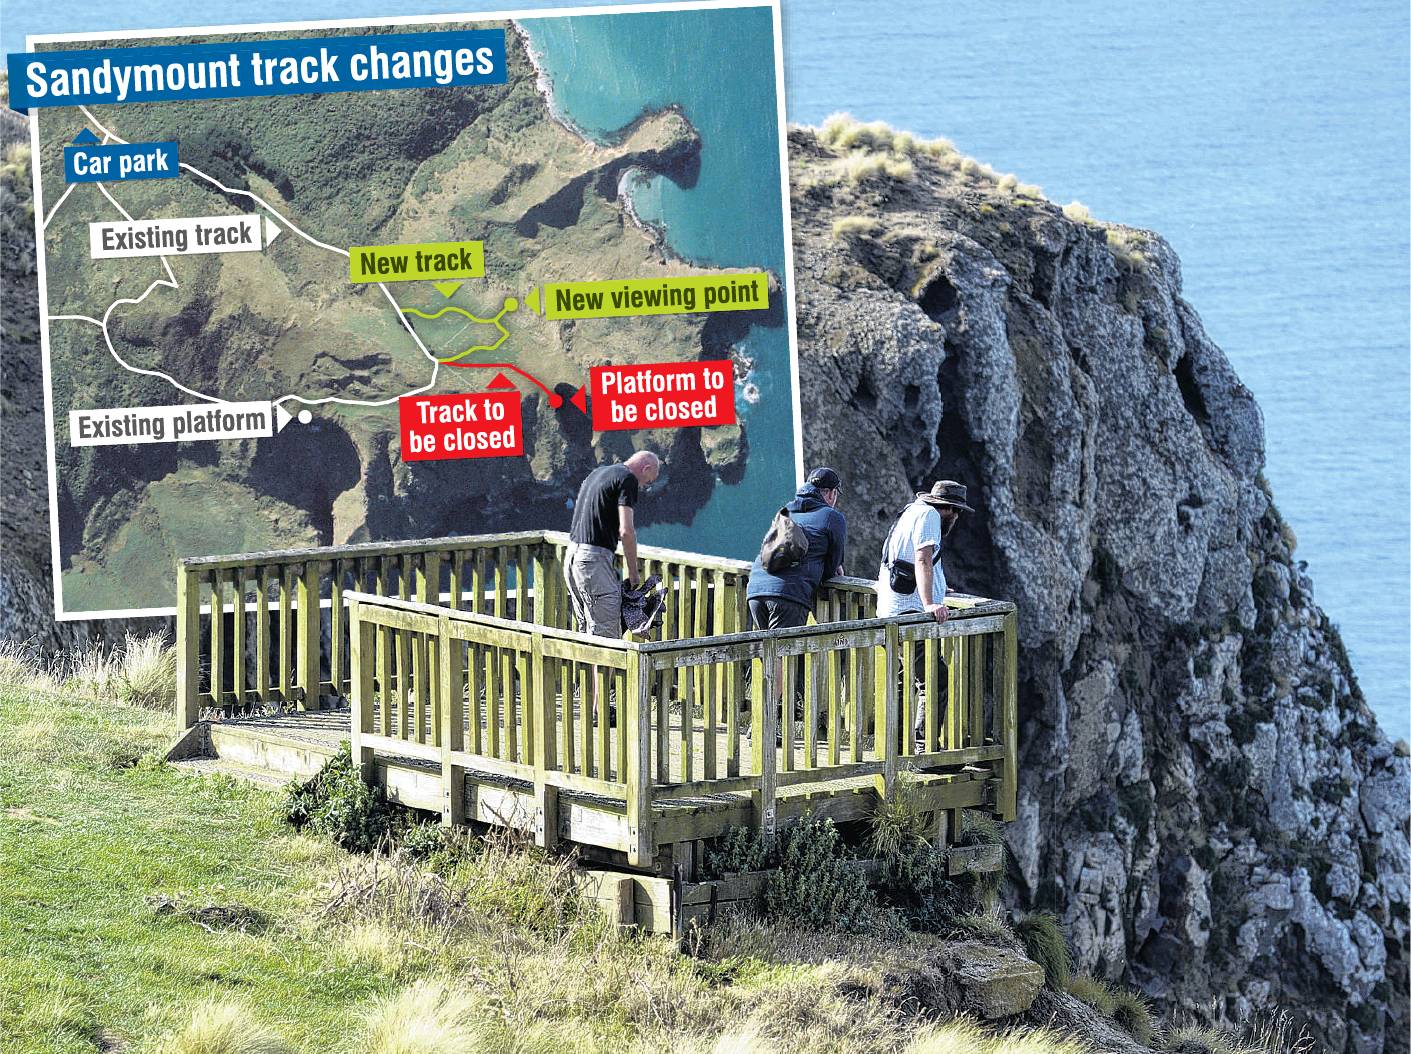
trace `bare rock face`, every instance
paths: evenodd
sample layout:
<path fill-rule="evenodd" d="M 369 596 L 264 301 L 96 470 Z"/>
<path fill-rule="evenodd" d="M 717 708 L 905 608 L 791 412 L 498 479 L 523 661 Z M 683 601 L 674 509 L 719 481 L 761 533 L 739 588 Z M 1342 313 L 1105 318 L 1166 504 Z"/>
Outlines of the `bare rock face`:
<path fill-rule="evenodd" d="M 1021 646 L 1021 818 L 1008 830 L 1022 904 L 1053 909 L 1063 918 L 1079 969 L 1139 986 L 1160 1005 L 1197 1011 L 1217 997 L 1230 1017 L 1275 1004 L 1299 1012 L 1332 1051 L 1407 1048 L 1408 759 L 1385 740 L 1359 690 L 1336 630 L 1320 610 L 1261 473 L 1264 441 L 1260 410 L 1182 297 L 1179 261 L 1160 237 L 1061 211 L 1009 177 L 1002 180 L 941 144 L 920 144 L 875 125 L 790 130 L 806 460 L 836 466 L 844 477 L 852 572 L 871 576 L 886 528 L 912 492 L 944 477 L 965 481 L 976 509 L 946 542 L 945 565 L 951 587 L 1018 603 Z"/>

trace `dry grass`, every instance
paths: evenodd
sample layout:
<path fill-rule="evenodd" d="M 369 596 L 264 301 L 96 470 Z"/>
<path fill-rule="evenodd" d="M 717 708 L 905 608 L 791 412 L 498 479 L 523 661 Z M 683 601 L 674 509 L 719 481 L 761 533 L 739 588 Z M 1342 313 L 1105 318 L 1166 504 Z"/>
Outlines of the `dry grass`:
<path fill-rule="evenodd" d="M 841 217 L 833 222 L 832 231 L 835 238 L 843 240 L 853 237 L 876 235 L 881 229 L 881 224 L 876 219 L 864 216 L 851 215 Z"/>
<path fill-rule="evenodd" d="M 1096 220 L 1087 205 L 1075 200 L 1062 207 L 1062 211 L 1065 217 L 1073 221 L 1088 224 L 1097 224 Z"/>
<path fill-rule="evenodd" d="M 456 991 L 444 981 L 424 980 L 411 985 L 400 993 L 378 1004 L 368 1015 L 365 1054 L 457 1054 L 485 1049 L 482 1022 L 485 1018 L 483 1011 L 462 991 Z"/>
<path fill-rule="evenodd" d="M 88 699 L 106 701 L 116 700 L 128 705 L 157 710 L 168 710 L 174 705 L 177 659 L 175 651 L 159 633 L 146 636 L 128 635 L 122 644 L 110 647 L 98 644 L 55 657 L 47 657 L 32 643 L 0 641 L 0 683 L 38 691 L 81 696 Z"/>
<path fill-rule="evenodd" d="M 291 1048 L 279 1035 L 253 1017 L 250 1012 L 237 1004 L 226 1002 L 210 1002 L 195 1008 L 187 1024 L 154 1048 L 166 1054 L 289 1054 Z"/>

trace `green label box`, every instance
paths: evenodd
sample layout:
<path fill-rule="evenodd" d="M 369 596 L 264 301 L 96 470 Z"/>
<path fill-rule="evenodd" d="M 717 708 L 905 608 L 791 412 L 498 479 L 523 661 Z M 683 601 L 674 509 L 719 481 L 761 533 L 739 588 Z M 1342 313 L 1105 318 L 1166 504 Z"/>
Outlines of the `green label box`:
<path fill-rule="evenodd" d="M 378 246 L 354 247 L 350 249 L 350 280 L 356 283 L 479 278 L 485 275 L 483 244 L 480 240 L 436 243 L 415 243 Z"/>
<path fill-rule="evenodd" d="M 766 309 L 768 305 L 768 275 L 762 272 L 697 276 L 548 283 L 544 288 L 545 316 L 550 319 L 574 319 Z"/>

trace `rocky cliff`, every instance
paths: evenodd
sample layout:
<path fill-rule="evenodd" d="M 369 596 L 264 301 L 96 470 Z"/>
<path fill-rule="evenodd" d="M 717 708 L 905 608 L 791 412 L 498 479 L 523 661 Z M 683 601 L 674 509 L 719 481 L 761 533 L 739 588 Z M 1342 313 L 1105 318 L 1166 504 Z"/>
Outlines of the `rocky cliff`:
<path fill-rule="evenodd" d="M 867 574 L 891 518 L 912 492 L 942 477 L 968 482 L 975 510 L 946 542 L 945 566 L 952 588 L 1016 600 L 1021 615 L 1021 815 L 1009 832 L 1020 901 L 1059 912 L 1081 968 L 1136 984 L 1165 1006 L 1211 1007 L 1235 1016 L 1275 1003 L 1302 1013 L 1331 1051 L 1407 1047 L 1408 757 L 1376 728 L 1335 628 L 1321 610 L 1262 474 L 1264 434 L 1258 408 L 1181 294 L 1180 262 L 1158 235 L 1094 221 L 1080 205 L 1060 210 L 1031 188 L 959 156 L 950 146 L 841 120 L 790 134 L 806 460 L 834 464 L 843 474 L 855 572 Z"/>
<path fill-rule="evenodd" d="M 967 481 L 977 510 L 947 542 L 946 568 L 952 587 L 1016 600 L 1021 610 L 1021 819 L 1009 831 L 1017 899 L 1061 914 L 1080 968 L 1138 985 L 1162 1004 L 1241 1015 L 1270 1004 L 1301 1011 L 1329 1050 L 1407 1049 L 1408 758 L 1379 732 L 1262 478 L 1263 436 L 1259 410 L 1181 296 L 1179 261 L 1157 235 L 1095 222 L 1080 209 L 1059 210 L 1033 189 L 962 158 L 945 144 L 923 144 L 880 127 L 838 123 L 790 132 L 806 457 L 843 472 L 854 572 L 867 573 L 890 520 L 913 490 L 945 476 Z M 69 644 L 79 629 L 52 624 L 32 244 L 23 188 L 9 171 L 0 186 L 4 209 L 3 420 L 3 558 L 0 562 L 0 636 Z"/>

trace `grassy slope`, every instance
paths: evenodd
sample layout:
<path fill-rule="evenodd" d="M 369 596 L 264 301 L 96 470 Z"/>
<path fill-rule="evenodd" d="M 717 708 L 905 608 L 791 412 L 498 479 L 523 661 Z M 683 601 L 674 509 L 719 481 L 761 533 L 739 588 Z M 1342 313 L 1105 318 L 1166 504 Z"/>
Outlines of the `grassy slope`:
<path fill-rule="evenodd" d="M 267 1012 L 283 1033 L 315 1050 L 341 1046 L 351 1009 L 389 986 L 369 965 L 351 964 L 303 922 L 306 907 L 333 851 L 315 840 L 289 835 L 275 820 L 268 795 L 218 779 L 196 780 L 136 759 L 170 739 L 173 726 L 150 712 L 107 702 L 101 706 L 0 687 L 0 1020 L 0 1033 L 17 1039 L 20 1051 L 94 1051 L 97 1029 L 124 1040 L 167 1031 L 205 997 L 232 994 Z M 264 936 L 208 930 L 176 916 L 158 917 L 145 898 L 159 893 L 200 904 L 240 901 L 268 914 L 270 930 Z"/>

